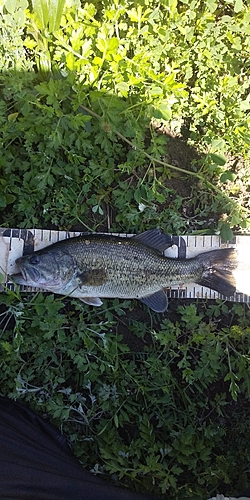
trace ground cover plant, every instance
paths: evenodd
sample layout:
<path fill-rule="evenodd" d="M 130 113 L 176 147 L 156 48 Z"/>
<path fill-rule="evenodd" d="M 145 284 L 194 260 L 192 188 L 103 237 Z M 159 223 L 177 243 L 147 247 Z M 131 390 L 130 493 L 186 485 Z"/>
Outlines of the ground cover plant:
<path fill-rule="evenodd" d="M 150 0 L 139 2 L 109 0 L 85 3 L 78 1 L 59 2 L 5 0 L 0 3 L 0 133 L 1 137 L 0 176 L 0 201 L 1 225 L 5 227 L 35 227 L 136 233 L 156 226 L 172 234 L 220 234 L 224 240 L 230 239 L 233 230 L 247 233 L 249 225 L 249 85 L 250 6 L 241 0 L 207 1 Z M 151 491 L 168 499 L 207 498 L 218 491 L 233 493 L 249 482 L 249 312 L 247 306 L 221 302 L 195 303 L 171 301 L 169 313 L 159 316 L 130 301 L 106 301 L 103 308 L 96 310 L 71 299 L 63 299 L 49 295 L 22 296 L 17 291 L 1 294 L 0 387 L 2 394 L 18 399 L 50 417 L 67 435 L 84 466 L 140 491 Z"/>

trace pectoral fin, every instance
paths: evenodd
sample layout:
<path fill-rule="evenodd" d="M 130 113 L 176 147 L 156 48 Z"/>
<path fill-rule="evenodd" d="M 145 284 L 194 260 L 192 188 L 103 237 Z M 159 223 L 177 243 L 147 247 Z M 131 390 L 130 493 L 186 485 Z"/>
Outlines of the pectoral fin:
<path fill-rule="evenodd" d="M 104 303 L 99 299 L 101 298 L 95 297 L 79 297 L 80 300 L 85 303 L 89 305 L 98 306 L 100 306 Z"/>
<path fill-rule="evenodd" d="M 83 273 L 77 275 L 77 279 L 78 278 L 80 282 L 80 286 L 102 286 L 107 280 L 107 274 L 105 270 L 106 269 L 91 269 L 93 270 L 88 270 L 83 272 Z"/>
<path fill-rule="evenodd" d="M 153 294 L 139 299 L 142 302 L 152 309 L 153 311 L 157 312 L 161 312 L 161 313 L 166 311 L 168 306 L 168 299 L 163 289 L 162 289 Z"/>

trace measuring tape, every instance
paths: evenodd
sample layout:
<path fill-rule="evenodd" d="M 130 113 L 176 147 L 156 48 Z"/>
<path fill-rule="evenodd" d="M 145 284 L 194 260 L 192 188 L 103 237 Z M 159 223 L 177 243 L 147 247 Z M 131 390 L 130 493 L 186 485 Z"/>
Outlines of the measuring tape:
<path fill-rule="evenodd" d="M 233 271 L 236 281 L 236 293 L 228 300 L 236 302 L 250 302 L 250 236 L 236 236 L 228 243 L 223 243 L 219 236 L 212 235 L 198 236 L 172 236 L 172 246 L 165 251 L 165 256 L 173 258 L 190 258 L 207 251 L 222 248 L 231 247 L 236 249 L 238 254 L 238 263 L 237 268 Z M 0 228 L 0 272 L 4 277 L 2 282 L 1 291 L 6 287 L 10 289 L 14 289 L 14 285 L 9 276 L 20 272 L 15 263 L 16 259 L 24 255 L 30 254 L 51 244 L 67 238 L 78 236 L 84 233 L 51 230 L 35 229 L 28 230 L 24 229 L 14 229 Z M 167 296 L 171 298 L 206 298 L 210 299 L 223 298 L 219 293 L 208 288 L 200 286 L 194 283 L 185 284 L 171 288 L 166 290 Z M 20 285 L 20 291 L 37 291 L 38 289 Z M 115 236 L 133 236 L 130 234 L 121 234 L 116 233 Z"/>

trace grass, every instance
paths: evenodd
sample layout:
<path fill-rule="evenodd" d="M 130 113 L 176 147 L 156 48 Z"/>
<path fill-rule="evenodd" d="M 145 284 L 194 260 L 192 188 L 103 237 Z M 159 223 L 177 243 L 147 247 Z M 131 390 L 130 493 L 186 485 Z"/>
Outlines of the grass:
<path fill-rule="evenodd" d="M 49 2 L 4 1 L 0 9 L 0 123 L 2 148 L 0 162 L 1 226 L 99 230 L 134 233 L 157 227 L 174 234 L 220 234 L 223 239 L 230 239 L 232 230 L 248 234 L 249 220 L 249 26 L 250 12 L 248 4 L 241 1 L 154 1 L 132 3 L 127 0 L 89 3 L 57 1 L 57 9 L 50 12 Z M 107 301 L 98 309 L 84 306 L 75 300 L 58 298 L 48 294 L 22 295 L 17 291 L 1 294 L 0 380 L 2 394 L 21 401 L 49 417 L 66 433 L 83 465 L 108 479 L 112 478 L 138 491 L 151 491 L 169 499 L 205 499 L 219 492 L 237 494 L 249 481 L 249 306 L 220 302 L 172 302 L 166 315 L 156 315 L 132 301 Z"/>

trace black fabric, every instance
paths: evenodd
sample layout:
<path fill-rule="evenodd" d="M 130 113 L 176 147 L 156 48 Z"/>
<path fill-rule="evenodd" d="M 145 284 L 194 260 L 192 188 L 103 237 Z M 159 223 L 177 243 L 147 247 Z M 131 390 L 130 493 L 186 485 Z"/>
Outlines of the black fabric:
<path fill-rule="evenodd" d="M 96 477 L 91 473 L 83 468 L 70 451 L 66 440 L 54 426 L 24 406 L 11 400 L 0 397 L 0 500 L 7 500 L 145 500 L 155 500 L 155 496 L 143 495 L 116 486 Z"/>

